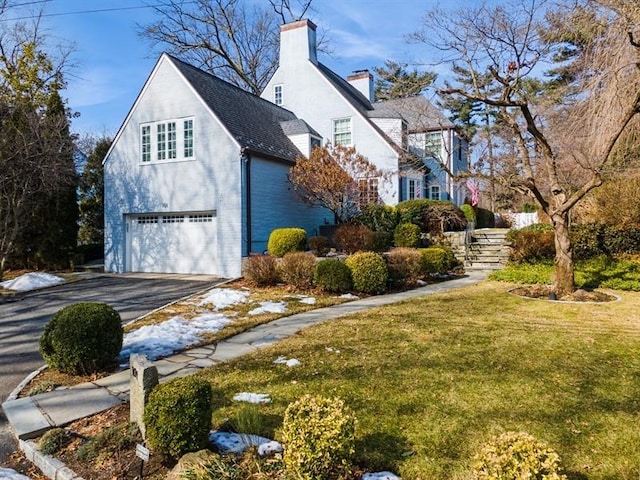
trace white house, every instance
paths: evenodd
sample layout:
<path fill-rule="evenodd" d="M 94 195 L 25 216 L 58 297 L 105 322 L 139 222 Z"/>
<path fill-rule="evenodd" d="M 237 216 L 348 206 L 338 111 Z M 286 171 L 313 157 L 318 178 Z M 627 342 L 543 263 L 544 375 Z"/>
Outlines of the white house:
<path fill-rule="evenodd" d="M 105 271 L 117 272 L 211 273 L 226 277 L 240 276 L 242 258 L 253 252 L 264 252 L 269 234 L 274 228 L 292 226 L 304 227 L 310 235 L 318 234 L 319 225 L 334 220 L 326 211 L 305 205 L 292 195 L 287 178 L 288 169 L 300 154 L 309 154 L 312 142 L 320 142 L 319 134 L 291 112 L 253 95 L 164 53 L 158 61 L 120 129 L 104 161 L 105 193 Z"/>
<path fill-rule="evenodd" d="M 368 179 L 369 191 L 376 191 L 382 202 L 393 205 L 404 199 L 427 198 L 449 200 L 460 205 L 464 199 L 464 189 L 451 177 L 466 169 L 466 142 L 457 134 L 453 125 L 423 96 L 375 103 L 373 77 L 367 70 L 356 71 L 345 80 L 317 60 L 316 27 L 310 20 L 302 20 L 281 26 L 279 66 L 261 96 L 294 112 L 315 128 L 328 143 L 352 145 L 380 169 L 387 172 L 388 182 L 378 185 L 378 179 Z"/>
<path fill-rule="evenodd" d="M 242 259 L 253 252 L 264 252 L 270 231 L 279 227 L 295 226 L 304 228 L 311 235 L 317 235 L 321 224 L 333 223 L 333 215 L 324 209 L 307 206 L 294 196 L 286 174 L 299 156 L 308 156 L 314 146 L 328 143 L 352 145 L 386 174 L 381 178 L 360 178 L 362 200 L 394 204 L 407 199 L 428 197 L 463 201 L 455 184 L 435 166 L 434 158 L 441 158 L 454 173 L 465 161 L 454 152 L 463 151 L 452 127 L 423 96 L 401 101 L 373 102 L 373 76 L 367 71 L 359 71 L 345 80 L 317 61 L 315 25 L 307 19 L 281 27 L 280 65 L 260 98 L 164 53 L 159 59 L 118 132 L 104 162 L 105 190 L 105 271 L 118 272 L 211 273 L 226 277 L 240 276 Z"/>

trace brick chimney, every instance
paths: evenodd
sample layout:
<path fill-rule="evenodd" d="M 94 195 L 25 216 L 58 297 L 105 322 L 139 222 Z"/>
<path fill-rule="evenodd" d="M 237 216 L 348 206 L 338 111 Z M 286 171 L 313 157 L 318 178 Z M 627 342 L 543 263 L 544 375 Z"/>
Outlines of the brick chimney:
<path fill-rule="evenodd" d="M 363 94 L 370 102 L 374 102 L 374 92 L 373 75 L 366 69 L 361 70 L 357 70 L 347 77 L 348 82 L 355 88 Z"/>
<path fill-rule="evenodd" d="M 279 61 L 281 66 L 295 65 L 305 61 L 310 61 L 317 65 L 316 25 L 309 20 L 305 19 L 283 25 L 280 28 L 280 57 Z"/>

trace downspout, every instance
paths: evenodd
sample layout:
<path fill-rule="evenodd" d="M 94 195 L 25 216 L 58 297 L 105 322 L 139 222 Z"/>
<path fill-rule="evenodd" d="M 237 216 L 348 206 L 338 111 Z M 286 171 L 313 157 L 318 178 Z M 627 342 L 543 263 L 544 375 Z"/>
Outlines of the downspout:
<path fill-rule="evenodd" d="M 241 157 L 245 166 L 245 189 L 246 215 L 247 255 L 248 257 L 251 253 L 252 237 L 252 232 L 251 191 L 251 157 L 247 148 L 243 147 L 241 151 Z"/>

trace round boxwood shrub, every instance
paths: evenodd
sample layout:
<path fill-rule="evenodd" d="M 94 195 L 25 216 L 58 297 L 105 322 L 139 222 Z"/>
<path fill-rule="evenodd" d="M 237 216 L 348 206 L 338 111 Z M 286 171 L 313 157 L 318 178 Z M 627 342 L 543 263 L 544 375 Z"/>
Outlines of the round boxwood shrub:
<path fill-rule="evenodd" d="M 212 403 L 212 391 L 211 386 L 206 380 L 193 376 L 189 376 L 170 381 L 164 384 L 157 385 L 151 392 L 144 410 L 144 418 L 147 441 L 154 452 L 170 459 L 177 459 L 186 453 L 193 452 L 206 448 L 211 425 Z"/>
<path fill-rule="evenodd" d="M 123 343 L 123 331 L 120 315 L 111 306 L 101 303 L 92 303 L 87 302 L 70 305 L 57 312 L 47 324 L 40 339 L 40 351 L 48 366 L 63 373 L 84 375 L 102 371 L 114 366 Z"/>
<path fill-rule="evenodd" d="M 314 284 L 325 291 L 343 293 L 351 290 L 353 285 L 352 282 L 351 272 L 348 266 L 343 262 L 337 259 L 326 259 L 316 263 L 314 271 Z"/>
<path fill-rule="evenodd" d="M 560 473 L 560 459 L 556 452 L 530 435 L 522 432 L 507 432 L 495 438 L 484 447 L 475 458 L 475 463 L 473 469 L 473 478 L 479 480 L 508 479 L 555 480 L 566 480 L 566 476 Z"/>
<path fill-rule="evenodd" d="M 383 293 L 386 289 L 388 277 L 388 270 L 385 261 L 379 254 L 372 252 L 357 252 L 346 259 L 345 263 L 350 268 L 354 289 L 360 292 L 374 294 Z"/>
<path fill-rule="evenodd" d="M 306 395 L 290 404 L 285 411 L 282 428 L 282 437 L 284 445 L 284 463 L 287 470 L 302 479 L 315 479 L 330 478 L 338 472 L 348 472 L 355 449 L 355 431 L 356 419 L 351 409 L 339 398 L 332 399 L 318 396 Z"/>
<path fill-rule="evenodd" d="M 452 268 L 452 254 L 444 248 L 436 246 L 428 247 L 429 248 L 419 249 L 422 256 L 424 272 L 427 274 L 445 274 Z"/>
<path fill-rule="evenodd" d="M 420 241 L 420 237 L 421 233 L 420 228 L 416 225 L 409 223 L 400 223 L 396 228 L 394 232 L 394 243 L 396 247 L 404 247 L 413 248 L 417 247 Z"/>
<path fill-rule="evenodd" d="M 270 234 L 267 247 L 269 254 L 279 257 L 283 257 L 285 254 L 300 251 L 304 251 L 306 246 L 307 236 L 306 231 L 301 228 L 295 228 L 282 228 L 274 229 Z"/>

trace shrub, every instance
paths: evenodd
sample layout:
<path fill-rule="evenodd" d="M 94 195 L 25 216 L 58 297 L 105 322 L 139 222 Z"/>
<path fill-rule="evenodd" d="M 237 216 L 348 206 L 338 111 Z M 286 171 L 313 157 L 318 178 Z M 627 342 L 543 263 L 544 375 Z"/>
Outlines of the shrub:
<path fill-rule="evenodd" d="M 464 215 L 467 222 L 472 222 L 475 226 L 476 224 L 476 213 L 474 209 L 471 205 L 467 204 L 463 204 L 460 208 Z"/>
<path fill-rule="evenodd" d="M 367 227 L 374 232 L 383 232 L 392 233 L 398 224 L 399 218 L 397 210 L 392 206 L 376 204 L 367 204 L 362 210 L 356 219 L 361 224 Z"/>
<path fill-rule="evenodd" d="M 319 479 L 328 478 L 337 471 L 348 471 L 355 448 L 355 416 L 342 400 L 306 395 L 288 406 L 285 412 L 282 428 L 282 437 L 284 445 L 284 460 L 285 468 L 302 479 Z"/>
<path fill-rule="evenodd" d="M 409 223 L 400 223 L 396 228 L 394 232 L 394 243 L 396 247 L 405 247 L 414 248 L 418 246 L 420 239 L 420 228 L 416 225 Z"/>
<path fill-rule="evenodd" d="M 345 263 L 350 268 L 354 289 L 360 292 L 375 294 L 382 293 L 386 290 L 386 286 L 388 278 L 388 272 L 386 264 L 384 260 L 379 254 L 372 252 L 357 252 L 347 258 Z"/>
<path fill-rule="evenodd" d="M 384 231 L 373 231 L 373 242 L 371 250 L 377 252 L 382 252 L 387 251 L 391 247 L 392 239 L 392 234 L 388 232 Z"/>
<path fill-rule="evenodd" d="M 138 427 L 136 423 L 121 423 L 102 430 L 93 438 L 80 446 L 76 452 L 76 457 L 83 462 L 87 462 L 111 456 L 115 453 L 129 449 L 141 440 L 141 436 Z"/>
<path fill-rule="evenodd" d="M 604 249 L 604 236 L 607 229 L 606 225 L 599 223 L 594 224 L 581 224 L 572 226 L 570 234 L 575 257 L 577 259 L 585 259 L 598 256 L 606 253 Z"/>
<path fill-rule="evenodd" d="M 316 262 L 315 257 L 304 252 L 286 253 L 280 265 L 280 271 L 282 280 L 286 283 L 298 289 L 307 289 L 311 287 L 313 283 L 314 270 Z"/>
<path fill-rule="evenodd" d="M 467 222 L 463 212 L 455 205 L 451 202 L 447 201 L 436 201 L 428 210 L 424 219 L 425 231 L 435 235 L 440 235 L 446 231 L 456 231 L 465 230 Z"/>
<path fill-rule="evenodd" d="M 516 231 L 515 235 L 510 236 L 512 249 L 509 256 L 510 260 L 519 263 L 525 262 L 529 263 L 547 259 L 552 259 L 555 255 L 554 233 L 550 231 L 533 231 L 522 229 Z"/>
<path fill-rule="evenodd" d="M 525 433 L 507 432 L 495 438 L 483 448 L 475 458 L 475 464 L 473 468 L 474 478 L 479 480 L 516 479 L 547 480 L 562 480 L 568 478 L 560 473 L 560 458 L 554 451 L 545 444 L 537 440 L 532 436 Z"/>
<path fill-rule="evenodd" d="M 278 257 L 283 257 L 285 254 L 305 250 L 307 235 L 305 230 L 301 228 L 279 228 L 272 231 L 269 237 L 267 248 L 269 254 Z"/>
<path fill-rule="evenodd" d="M 476 208 L 476 224 L 477 228 L 495 228 L 495 217 L 494 213 L 490 210 L 482 208 Z"/>
<path fill-rule="evenodd" d="M 70 443 L 70 439 L 66 431 L 62 428 L 54 428 L 44 433 L 39 442 L 38 447 L 41 452 L 46 455 L 53 455 L 59 451 L 68 444 Z"/>
<path fill-rule="evenodd" d="M 523 213 L 533 213 L 537 212 L 538 208 L 536 204 L 526 202 L 522 204 L 521 211 Z"/>
<path fill-rule="evenodd" d="M 424 272 L 428 274 L 445 274 L 453 267 L 452 262 L 452 255 L 451 251 L 439 246 L 434 246 L 421 249 L 419 251 L 422 257 Z"/>
<path fill-rule="evenodd" d="M 374 235 L 372 231 L 367 227 L 363 225 L 342 225 L 336 229 L 333 240 L 338 249 L 349 254 L 359 251 L 369 251 L 373 249 Z"/>
<path fill-rule="evenodd" d="M 419 226 L 422 231 L 427 231 L 426 227 L 424 224 L 424 219 L 427 213 L 434 201 L 427 199 L 415 199 L 413 200 L 407 200 L 399 203 L 396 207 L 400 223 L 412 223 Z"/>
<path fill-rule="evenodd" d="M 273 257 L 269 255 L 261 255 L 257 256 L 251 256 L 246 259 L 243 269 L 243 275 L 248 282 L 258 287 L 271 286 L 276 284 L 280 281 L 277 265 L 277 260 Z"/>
<path fill-rule="evenodd" d="M 197 451 L 207 446 L 212 414 L 212 394 L 211 385 L 206 381 L 198 377 L 188 376 L 170 381 L 164 384 L 157 385 L 151 392 L 144 410 L 144 418 L 147 440 L 152 449 L 163 456 L 173 459 L 179 458 L 186 453 Z"/>
<path fill-rule="evenodd" d="M 44 331 L 40 339 L 40 351 L 48 366 L 53 369 L 64 373 L 75 374 L 88 374 L 102 371 L 114 366 L 123 343 L 123 331 L 120 315 L 111 307 L 102 303 L 91 303 L 85 302 L 67 306 L 56 313 L 45 327 Z"/>
<path fill-rule="evenodd" d="M 640 225 L 628 225 L 610 226 L 605 229 L 602 241 L 603 241 L 603 250 L 610 254 L 632 254 L 640 252 Z"/>
<path fill-rule="evenodd" d="M 309 238 L 309 248 L 316 256 L 323 257 L 330 251 L 330 242 L 328 237 L 324 236 L 314 236 Z"/>
<path fill-rule="evenodd" d="M 424 263 L 422 255 L 418 250 L 411 248 L 395 248 L 388 253 L 385 257 L 389 273 L 389 279 L 394 283 L 398 285 L 414 286 L 424 273 Z"/>
<path fill-rule="evenodd" d="M 314 284 L 320 288 L 326 291 L 343 293 L 351 290 L 353 285 L 352 282 L 351 272 L 348 266 L 343 262 L 337 259 L 326 259 L 319 262 L 315 265 L 314 276 Z"/>

